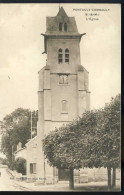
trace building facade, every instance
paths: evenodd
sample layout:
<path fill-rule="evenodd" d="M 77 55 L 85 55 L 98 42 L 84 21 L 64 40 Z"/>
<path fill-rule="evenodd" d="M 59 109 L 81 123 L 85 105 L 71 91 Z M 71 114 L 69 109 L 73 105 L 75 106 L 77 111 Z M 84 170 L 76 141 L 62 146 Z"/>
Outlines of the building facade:
<path fill-rule="evenodd" d="M 55 17 L 46 17 L 46 33 L 41 35 L 45 36 L 44 37 L 44 51 L 47 55 L 47 60 L 46 64 L 39 72 L 39 79 L 38 102 L 38 115 L 37 132 L 37 136 L 29 141 L 26 145 L 26 147 L 16 152 L 15 154 L 15 158 L 19 157 L 19 151 L 21 151 L 21 153 L 25 153 L 25 157 L 27 161 L 27 177 L 31 178 L 35 178 L 44 182 L 49 183 L 55 183 L 62 180 L 68 180 L 68 170 L 59 170 L 55 168 L 49 166 L 44 156 L 42 149 L 42 140 L 49 132 L 54 130 L 56 126 L 59 127 L 70 122 L 78 116 L 82 116 L 85 110 L 90 110 L 90 99 L 88 71 L 81 65 L 80 50 L 80 43 L 81 39 L 84 34 L 80 34 L 78 31 L 75 19 L 74 17 L 68 17 L 62 6 L 58 13 Z M 78 182 L 81 177 L 81 172 L 75 170 L 75 178 Z"/>

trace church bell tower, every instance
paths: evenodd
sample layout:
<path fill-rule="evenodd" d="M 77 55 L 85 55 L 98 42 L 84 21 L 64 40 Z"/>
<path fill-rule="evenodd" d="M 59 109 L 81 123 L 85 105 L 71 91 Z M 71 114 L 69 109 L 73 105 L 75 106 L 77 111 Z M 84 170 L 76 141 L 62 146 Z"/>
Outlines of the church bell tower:
<path fill-rule="evenodd" d="M 74 17 L 69 17 L 64 10 L 62 6 L 58 13 L 55 17 L 46 17 L 46 33 L 41 35 L 45 36 L 44 37 L 44 51 L 47 55 L 47 60 L 46 64 L 39 72 L 39 80 L 38 103 L 38 112 L 39 116 L 38 123 L 38 130 L 37 135 L 40 143 L 42 147 L 41 139 L 51 131 L 55 130 L 55 127 L 59 127 L 70 122 L 78 116 L 81 116 L 85 110 L 90 110 L 90 95 L 89 88 L 88 71 L 81 65 L 80 52 L 80 43 L 81 39 L 84 34 L 80 34 L 78 31 L 75 19 Z M 39 157 L 40 161 L 39 168 L 39 174 L 47 178 L 59 177 L 57 171 L 49 167 L 45 161 L 42 153 Z"/>

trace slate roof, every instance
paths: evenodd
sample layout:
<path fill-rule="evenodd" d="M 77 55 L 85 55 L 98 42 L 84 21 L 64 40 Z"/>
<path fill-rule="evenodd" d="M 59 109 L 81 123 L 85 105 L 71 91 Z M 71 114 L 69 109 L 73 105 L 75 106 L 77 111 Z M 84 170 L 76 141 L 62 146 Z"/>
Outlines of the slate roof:
<path fill-rule="evenodd" d="M 58 13 L 55 17 L 46 17 L 46 34 L 49 35 L 55 34 L 56 35 L 60 34 L 65 35 L 65 34 L 68 35 L 68 34 L 71 35 L 77 35 L 79 34 L 78 31 L 75 19 L 74 17 L 68 17 L 66 13 L 63 8 L 64 7 L 61 7 Z M 65 23 L 67 23 L 67 32 L 64 31 L 60 32 L 59 29 L 59 24 L 60 22 L 64 24 Z"/>

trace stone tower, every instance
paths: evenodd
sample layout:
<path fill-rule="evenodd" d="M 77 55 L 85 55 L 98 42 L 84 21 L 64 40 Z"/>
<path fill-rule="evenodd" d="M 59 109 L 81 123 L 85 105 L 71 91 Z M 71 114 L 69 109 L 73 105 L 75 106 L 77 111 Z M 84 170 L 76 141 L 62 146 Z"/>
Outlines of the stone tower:
<path fill-rule="evenodd" d="M 81 65 L 80 52 L 80 45 L 81 38 L 84 34 L 79 34 L 77 27 L 74 17 L 68 17 L 62 6 L 58 13 L 55 17 L 46 17 L 46 33 L 41 35 L 45 36 L 44 37 L 44 51 L 47 55 L 47 60 L 46 64 L 39 72 L 39 80 L 38 103 L 38 110 L 39 114 L 38 127 L 37 138 L 38 136 L 38 157 L 37 168 L 38 172 L 37 173 L 39 177 L 44 177 L 49 180 L 63 179 L 58 177 L 58 170 L 52 168 L 46 163 L 44 159 L 43 152 L 41 152 L 42 144 L 41 139 L 56 127 L 60 127 L 63 123 L 66 124 L 70 122 L 78 116 L 81 116 L 85 110 L 90 110 L 90 95 L 89 88 L 88 73 L 86 69 Z"/>

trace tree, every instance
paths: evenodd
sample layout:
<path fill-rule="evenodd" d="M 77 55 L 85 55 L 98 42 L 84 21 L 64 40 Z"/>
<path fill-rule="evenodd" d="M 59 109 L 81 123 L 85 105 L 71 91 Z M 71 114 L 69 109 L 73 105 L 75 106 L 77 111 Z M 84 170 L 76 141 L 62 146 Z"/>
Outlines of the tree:
<path fill-rule="evenodd" d="M 120 142 L 121 144 L 120 137 L 120 94 L 113 98 L 112 98 L 110 103 L 105 106 L 104 108 L 97 110 L 95 117 L 96 118 L 91 118 L 96 122 L 93 128 L 95 131 L 94 130 L 94 135 L 92 135 L 91 143 L 89 146 L 89 154 L 87 151 L 86 164 L 84 160 L 85 166 L 91 167 L 89 166 L 100 167 L 106 167 L 108 172 L 108 190 L 115 186 L 116 182 L 116 168 L 120 167 Z M 112 184 L 111 177 L 111 170 L 113 170 L 113 182 Z M 88 126 L 91 132 L 91 130 L 90 125 L 88 125 Z M 84 114 L 81 120 L 83 120 L 85 114 Z M 89 116 L 92 115 L 90 111 Z M 86 118 L 88 119 L 88 115 Z"/>
<path fill-rule="evenodd" d="M 120 111 L 121 98 L 119 93 L 115 98 L 112 98 L 110 103 L 107 105 L 105 107 L 103 111 L 103 116 L 101 117 L 101 121 L 99 121 L 103 124 L 100 129 L 99 127 L 100 132 L 102 132 L 103 138 L 101 141 L 100 146 L 102 146 L 98 148 L 100 148 L 102 153 L 103 153 L 104 158 L 102 158 L 102 162 L 105 167 L 107 167 L 108 171 L 108 185 L 109 191 L 113 185 L 113 188 L 116 184 L 116 168 L 120 167 L 120 145 L 121 141 L 120 134 Z M 111 185 L 111 169 L 113 169 L 113 182 Z"/>
<path fill-rule="evenodd" d="M 90 140 L 89 148 L 86 152 L 86 157 L 84 160 L 84 166 L 93 167 L 106 167 L 108 172 L 108 190 L 115 186 L 116 182 L 116 168 L 120 167 L 120 142 L 121 144 L 120 137 L 120 94 L 113 98 L 112 98 L 110 103 L 108 104 L 103 108 L 96 111 L 95 115 L 90 118 L 92 110 L 89 114 L 85 113 L 81 119 L 79 120 L 83 122 L 85 115 L 87 119 L 87 120 L 92 120 L 94 121 L 93 134 L 91 134 L 90 121 L 88 125 L 87 126 L 90 130 L 90 135 L 93 137 Z M 113 178 L 111 182 L 111 179 L 111 170 L 113 170 Z M 87 131 L 88 135 L 89 137 L 89 133 Z M 83 138 L 84 137 L 80 138 L 83 139 Z"/>
<path fill-rule="evenodd" d="M 9 168 L 13 169 L 14 168 L 13 161 L 13 154 L 16 149 L 17 144 L 20 142 L 22 143 L 22 147 L 24 147 L 28 140 L 31 136 L 31 111 L 28 109 L 18 108 L 10 114 L 5 117 L 4 116 L 3 123 L 6 129 L 6 133 L 2 138 L 2 152 L 7 155 L 6 156 L 8 160 L 8 164 Z M 33 122 L 32 122 L 34 126 L 36 127 L 36 125 L 38 118 L 34 117 L 36 118 L 33 118 Z M 35 132 L 34 135 L 36 135 L 36 129 L 35 127 Z M 36 116 L 38 116 L 38 112 L 36 112 Z M 35 111 L 34 110 L 32 115 L 34 115 Z"/>
<path fill-rule="evenodd" d="M 94 131 L 94 127 L 96 124 L 96 120 L 95 114 L 96 116 L 96 111 L 92 111 L 91 113 L 87 112 L 83 115 L 82 119 L 75 120 L 71 123 L 58 129 L 56 127 L 56 130 L 50 133 L 43 141 L 43 148 L 44 152 L 49 164 L 58 168 L 65 168 L 70 170 L 70 176 L 69 183 L 70 189 L 74 189 L 74 185 L 73 172 L 74 169 L 78 169 L 82 167 L 84 164 L 86 158 L 87 161 L 87 152 L 86 152 L 92 142 Z M 90 130 L 89 128 L 90 125 Z"/>
<path fill-rule="evenodd" d="M 14 168 L 18 173 L 22 173 L 24 176 L 26 173 L 26 160 L 23 158 L 20 157 L 16 159 L 14 163 Z"/>
<path fill-rule="evenodd" d="M 72 150 L 69 150 L 73 147 L 72 146 L 73 141 L 72 143 L 71 135 L 69 136 L 68 132 L 66 132 L 66 126 L 65 128 L 57 129 L 46 137 L 44 141 L 43 139 L 43 146 L 44 152 L 48 161 L 50 165 L 58 168 L 66 168 L 70 169 L 70 176 L 69 183 L 70 189 L 72 189 L 74 188 L 73 177 L 73 170 L 75 166 L 76 168 L 76 158 L 72 157 Z"/>
<path fill-rule="evenodd" d="M 120 94 L 115 99 L 113 98 L 110 103 L 104 108 L 96 110 L 86 111 L 83 116 L 75 120 L 71 123 L 58 129 L 57 128 L 47 136 L 43 141 L 43 147 L 44 153 L 47 159 L 49 164 L 58 168 L 66 168 L 70 169 L 70 188 L 72 189 L 74 188 L 73 179 L 73 169 L 77 169 L 83 167 L 91 167 L 89 168 L 98 167 L 107 167 L 108 171 L 108 187 L 110 190 L 111 182 L 110 177 L 111 172 L 111 168 L 115 169 L 115 168 L 119 167 L 120 163 Z M 114 177 L 112 181 L 115 181 Z M 115 174 L 114 175 L 115 178 Z"/>

